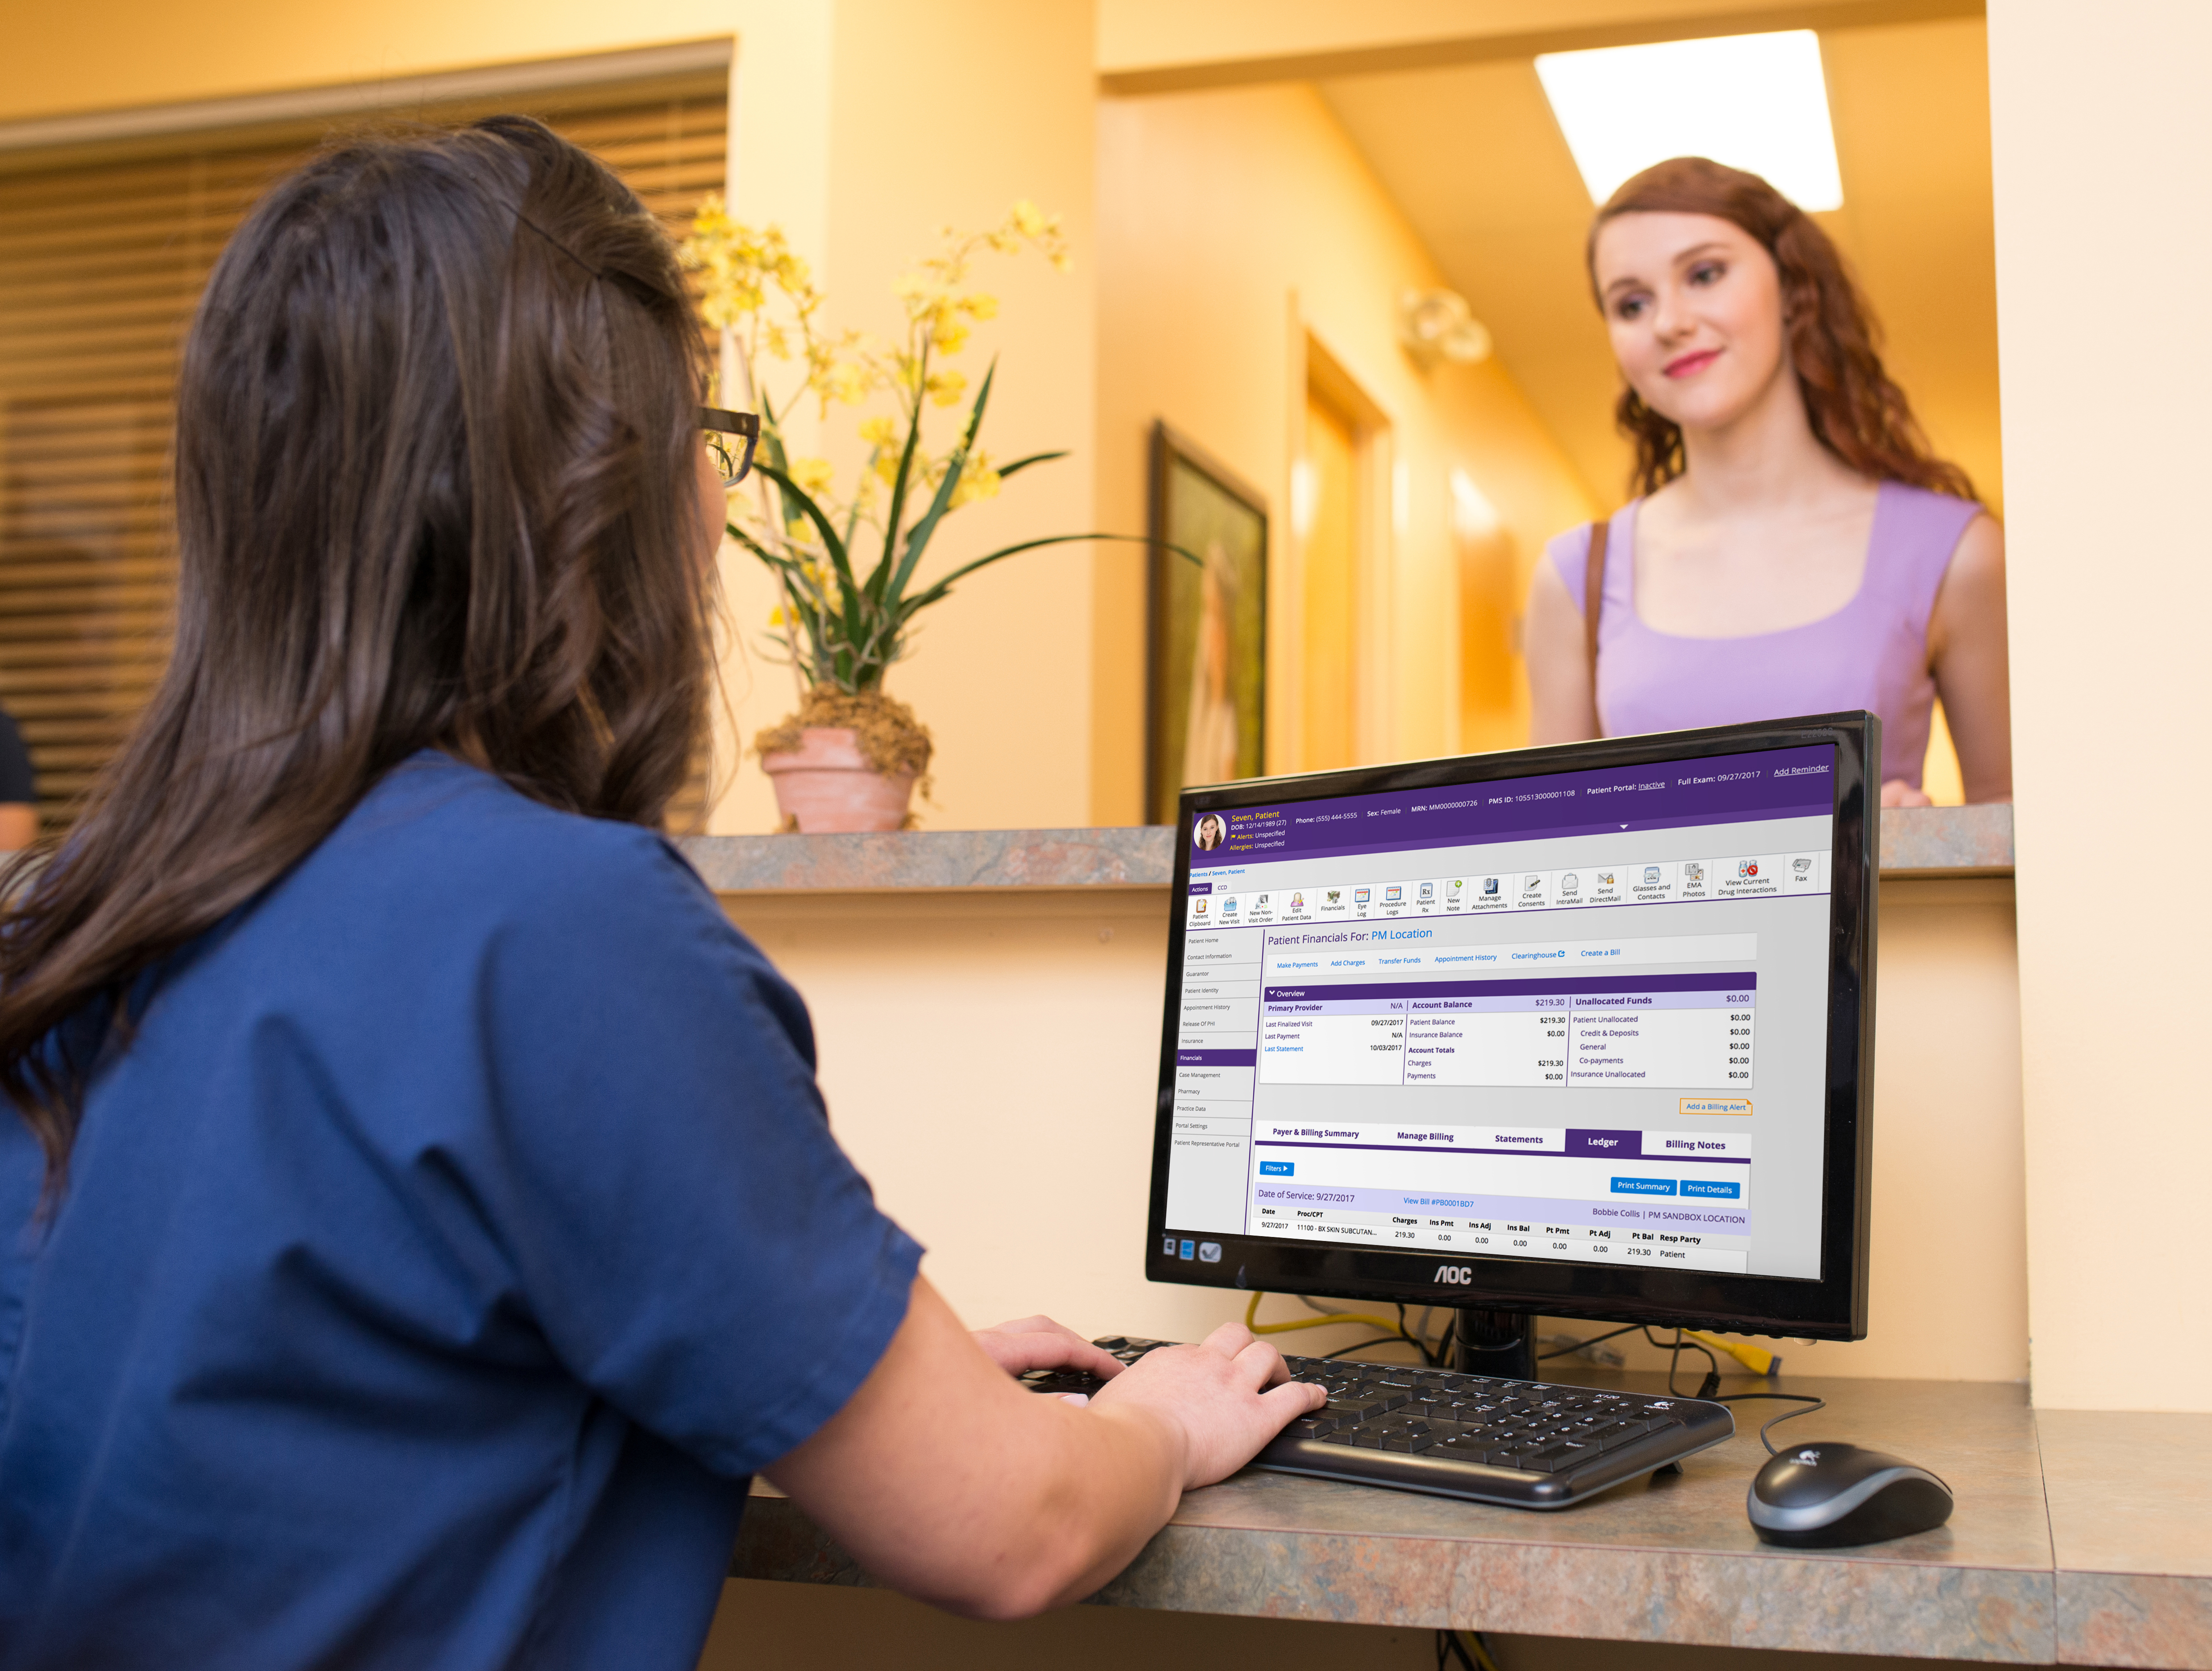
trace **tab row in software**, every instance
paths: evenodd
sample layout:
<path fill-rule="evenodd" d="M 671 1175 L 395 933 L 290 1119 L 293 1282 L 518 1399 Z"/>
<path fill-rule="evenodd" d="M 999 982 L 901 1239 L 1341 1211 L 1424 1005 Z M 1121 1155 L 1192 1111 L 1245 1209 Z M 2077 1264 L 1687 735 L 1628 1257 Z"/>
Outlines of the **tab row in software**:
<path fill-rule="evenodd" d="M 1553 871 L 1522 871 L 1497 874 L 1214 891 L 1215 883 L 1196 883 L 1188 904 L 1194 921 L 1296 922 L 1415 915 L 1468 915 L 1520 909 L 1558 909 L 1826 892 L 1828 885 L 1827 854 L 1816 852 L 1737 856 L 1628 866 L 1598 866 Z"/>

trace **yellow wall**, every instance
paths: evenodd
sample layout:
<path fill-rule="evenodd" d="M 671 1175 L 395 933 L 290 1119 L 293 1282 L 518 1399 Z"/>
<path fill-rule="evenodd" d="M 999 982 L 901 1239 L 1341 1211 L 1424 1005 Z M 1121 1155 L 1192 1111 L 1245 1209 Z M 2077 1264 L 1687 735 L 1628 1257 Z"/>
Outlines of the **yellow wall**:
<path fill-rule="evenodd" d="M 1587 503 L 1565 462 L 1498 363 L 1419 371 L 1397 345 L 1393 310 L 1401 290 L 1443 283 L 1433 264 L 1311 88 L 1291 86 L 1101 101 L 1099 108 L 1098 507 L 1109 526 L 1142 526 L 1149 427 L 1165 417 L 1267 495 L 1271 502 L 1271 640 L 1278 647 L 1297 642 L 1297 574 L 1287 525 L 1290 468 L 1306 414 L 1301 344 L 1309 331 L 1390 422 L 1390 460 L 1405 470 L 1404 524 L 1388 538 L 1371 651 L 1383 674 L 1365 753 L 1370 760 L 1450 752 L 1459 746 L 1458 560 L 1449 531 L 1448 471 L 1464 467 L 1498 507 L 1517 550 L 1516 592 L 1544 538 L 1588 515 Z M 1144 576 L 1139 566 L 1098 568 L 1094 801 L 1099 823 L 1140 822 L 1144 694 Z M 1269 767 L 1291 770 L 1302 763 L 1297 657 L 1270 656 Z"/>
<path fill-rule="evenodd" d="M 890 283 L 947 226 L 993 226 L 1022 197 L 1062 216 L 1074 270 L 1060 275 L 1036 256 L 983 258 L 974 276 L 1003 307 L 955 362 L 978 384 L 994 352 L 1002 357 L 982 440 L 997 459 L 1066 447 L 1075 456 L 1015 478 L 999 499 L 966 507 L 943 524 L 921 578 L 1007 543 L 1097 526 L 1092 496 L 1094 242 L 1090 5 L 1075 0 L 1040 7 L 1018 0 L 836 0 L 830 94 L 825 270 L 834 321 L 889 337 L 900 328 Z M 1091 823 L 1089 606 L 1093 570 L 1139 566 L 1141 547 L 1073 547 L 1030 553 L 963 582 L 949 600 L 924 616 L 913 657 L 891 672 L 886 688 L 913 705 L 937 738 L 935 804 L 917 808 L 927 827 L 1074 826 Z M 726 567 L 741 637 L 756 646 L 729 674 L 744 738 L 793 706 L 792 676 L 757 653 L 772 594 L 742 558 Z M 773 796 L 750 758 L 714 820 L 718 830 L 773 829 Z M 859 458 L 855 410 L 835 408 L 823 426 L 823 448 L 849 479 Z M 958 413 L 939 412 L 930 445 L 949 446 Z M 740 71 L 740 103 L 752 81 Z"/>
<path fill-rule="evenodd" d="M 2212 252 L 2200 204 L 2212 190 L 2212 107 L 2203 95 L 2201 66 L 2212 58 L 2212 11 L 2190 0 L 2120 0 L 2090 9 L 2057 0 L 1991 0 L 1990 33 L 2008 520 L 2031 1303 L 2039 1403 L 2212 1411 L 2212 1334 L 2203 1328 L 2205 1182 L 2212 1175 L 2212 1124 L 2201 1062 L 2209 908 L 2192 876 L 2212 810 L 2212 781 L 2196 761 L 2212 574 L 2203 555 L 2204 461 L 2212 437 L 2202 391 L 2212 383 L 2212 342 L 2191 318 L 2191 282 Z"/>
<path fill-rule="evenodd" d="M 1092 526 L 1092 12 L 1086 0 L 933 0 L 925 8 L 895 0 L 645 0 L 619 8 L 563 0 L 399 0 L 370 8 L 305 8 L 273 0 L 230 0 L 219 10 L 122 0 L 112 8 L 18 8 L 0 64 L 0 121 L 365 81 L 716 37 L 734 38 L 733 197 L 740 215 L 784 223 L 828 283 L 838 319 L 888 330 L 891 279 L 946 223 L 990 224 L 1024 196 L 1065 216 L 1077 270 L 1056 276 L 1035 258 L 981 274 L 1004 300 L 1002 318 L 978 332 L 964 359 L 977 374 L 994 350 L 1005 363 L 985 440 L 999 457 L 1065 446 L 1079 456 L 1010 484 L 1002 501 L 962 512 L 939 532 L 938 562 L 946 564 L 1015 538 Z M 890 680 L 938 735 L 937 801 L 922 814 L 938 827 L 1079 824 L 1091 821 L 1090 600 L 1093 563 L 1134 561 L 1077 550 L 1036 555 L 970 582 L 927 621 L 915 659 Z M 737 767 L 732 746 L 791 708 L 789 675 L 751 653 L 773 599 L 751 567 L 732 557 L 724 565 L 739 648 L 726 666 L 733 712 L 720 726 L 726 794 L 711 826 L 721 830 L 773 828 L 772 796 L 753 763 Z M 832 434 L 849 437 L 851 413 L 838 414 Z"/>
<path fill-rule="evenodd" d="M 1167 928 L 1164 890 L 1085 890 L 1019 895 L 735 896 L 730 912 L 798 986 L 814 1015 L 832 1124 L 889 1210 L 930 1249 L 925 1270 L 973 1325 L 1046 1309 L 1081 1331 L 1194 1340 L 1243 1309 L 1235 1293 L 1147 1282 L 1142 1270 Z M 1782 1346 L 1792 1370 L 1827 1374 L 2013 1381 L 2027 1374 L 2017 1006 L 2008 884 L 1894 883 L 1884 890 L 1880 938 L 1871 1337 L 1861 1343 Z"/>

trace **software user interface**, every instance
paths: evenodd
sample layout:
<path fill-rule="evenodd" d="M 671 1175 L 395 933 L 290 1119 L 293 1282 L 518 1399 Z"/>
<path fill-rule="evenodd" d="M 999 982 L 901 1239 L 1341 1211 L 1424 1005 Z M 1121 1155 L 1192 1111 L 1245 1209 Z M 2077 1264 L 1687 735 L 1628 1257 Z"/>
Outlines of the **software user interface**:
<path fill-rule="evenodd" d="M 1819 1278 L 1835 748 L 1820 745 L 1423 790 L 1307 800 L 1203 814 L 1181 831 L 1190 848 L 1167 1199 L 1168 1256 L 1218 1261 L 1220 1233 L 1342 1246 Z"/>

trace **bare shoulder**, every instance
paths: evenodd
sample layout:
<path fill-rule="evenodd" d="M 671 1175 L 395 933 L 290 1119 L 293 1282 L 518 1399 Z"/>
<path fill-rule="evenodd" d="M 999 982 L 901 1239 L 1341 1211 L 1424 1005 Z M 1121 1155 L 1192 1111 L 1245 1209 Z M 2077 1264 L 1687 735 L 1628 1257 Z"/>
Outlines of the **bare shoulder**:
<path fill-rule="evenodd" d="M 2004 533 L 2002 523 L 1992 514 L 1985 511 L 1976 516 L 1965 530 L 1954 549 L 1947 577 L 1972 584 L 2002 583 L 2005 557 Z"/>
<path fill-rule="evenodd" d="M 1975 517 L 1960 537 L 1939 585 L 1928 627 L 1929 653 L 1940 661 L 1953 647 L 1976 642 L 2001 642 L 2004 635 L 2007 609 L 2003 529 L 1998 520 L 1985 512 Z"/>

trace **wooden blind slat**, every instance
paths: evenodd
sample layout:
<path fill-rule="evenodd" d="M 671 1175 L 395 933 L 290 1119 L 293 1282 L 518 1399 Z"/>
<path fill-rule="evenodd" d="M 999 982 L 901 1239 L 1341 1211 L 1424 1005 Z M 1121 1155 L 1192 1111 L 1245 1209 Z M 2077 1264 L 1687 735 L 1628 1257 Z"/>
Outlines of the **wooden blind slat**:
<path fill-rule="evenodd" d="M 260 194 L 324 143 L 297 126 L 186 138 L 166 152 L 0 174 L 0 702 L 18 719 L 39 775 L 43 821 L 65 829 L 76 801 L 125 739 L 167 665 L 174 599 L 175 560 L 167 480 L 178 358 L 192 311 L 224 244 Z M 713 80 L 551 94 L 533 112 L 622 173 L 653 213 L 677 230 L 705 194 L 722 188 L 726 131 L 726 94 Z M 674 828 L 696 827 L 705 809 L 704 761 L 670 817 Z M 486 112 L 410 112 L 410 122 L 470 119 Z"/>

